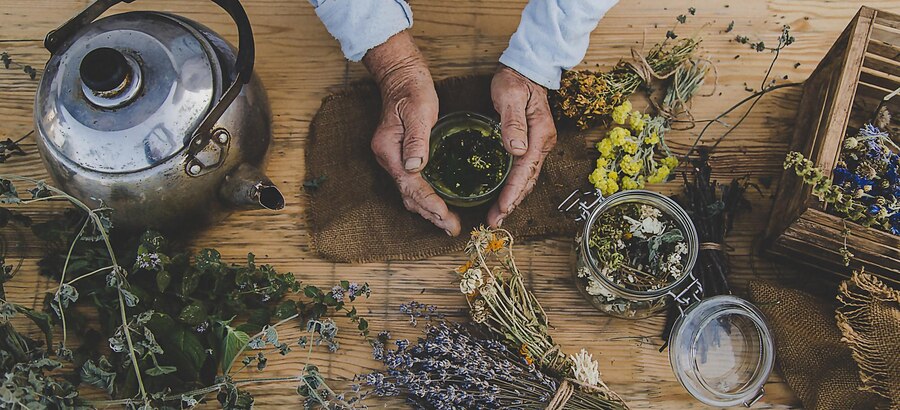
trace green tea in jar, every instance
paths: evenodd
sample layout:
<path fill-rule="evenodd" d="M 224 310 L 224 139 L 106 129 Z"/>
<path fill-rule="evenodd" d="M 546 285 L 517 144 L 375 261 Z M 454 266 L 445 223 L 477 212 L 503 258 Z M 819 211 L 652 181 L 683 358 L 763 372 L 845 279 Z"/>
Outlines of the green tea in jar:
<path fill-rule="evenodd" d="M 497 195 L 506 178 L 511 166 L 512 158 L 503 146 L 498 123 L 486 117 L 474 113 L 458 112 L 441 118 L 432 131 L 429 163 L 423 171 L 423 176 L 435 190 L 448 204 L 463 207 L 472 207 L 486 203 Z"/>

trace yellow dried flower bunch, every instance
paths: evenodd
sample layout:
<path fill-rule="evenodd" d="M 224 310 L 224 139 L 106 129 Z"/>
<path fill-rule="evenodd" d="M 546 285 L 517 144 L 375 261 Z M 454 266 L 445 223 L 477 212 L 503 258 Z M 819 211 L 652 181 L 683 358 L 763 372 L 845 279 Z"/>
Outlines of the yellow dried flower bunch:
<path fill-rule="evenodd" d="M 679 66 L 692 58 L 701 41 L 694 38 L 685 38 L 673 43 L 666 41 L 656 44 L 641 62 L 620 62 L 611 72 L 598 72 L 586 70 L 564 72 L 561 81 L 561 88 L 552 95 L 552 106 L 558 119 L 572 120 L 581 129 L 588 129 L 598 124 L 611 114 L 615 114 L 614 109 L 625 103 L 644 81 L 652 77 L 666 77 L 672 74 Z M 641 67 L 639 75 L 637 66 Z"/>
<path fill-rule="evenodd" d="M 634 110 L 629 100 L 611 109 L 611 117 L 616 126 L 609 130 L 606 137 L 595 145 L 601 156 L 597 159 L 595 170 L 588 177 L 589 182 L 605 196 L 624 190 L 641 189 L 648 183 L 660 183 L 668 181 L 672 171 L 678 166 L 678 160 L 670 151 L 663 140 L 668 129 L 665 118 L 655 117 Z"/>

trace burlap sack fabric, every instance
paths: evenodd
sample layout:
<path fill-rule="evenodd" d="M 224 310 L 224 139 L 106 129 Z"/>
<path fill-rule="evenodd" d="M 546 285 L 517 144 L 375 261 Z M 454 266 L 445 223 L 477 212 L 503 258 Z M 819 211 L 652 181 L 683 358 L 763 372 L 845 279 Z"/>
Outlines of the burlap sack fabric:
<path fill-rule="evenodd" d="M 762 310 L 774 334 L 777 362 L 788 384 L 801 400 L 805 409 L 814 410 L 863 410 L 898 407 L 897 384 L 900 371 L 898 367 L 897 332 L 900 325 L 900 306 L 894 300 L 893 304 L 868 291 L 873 287 L 860 288 L 855 278 L 843 285 L 839 312 L 844 312 L 843 333 L 836 320 L 835 305 L 798 290 L 788 289 L 769 282 L 755 281 L 750 284 L 750 300 Z M 894 407 L 886 396 L 882 397 L 873 387 L 872 380 L 877 380 L 884 387 L 881 391 L 893 392 Z M 847 343 L 847 333 L 851 328 L 856 332 L 857 347 Z M 865 363 L 863 375 L 868 381 L 860 377 L 861 363 Z"/>
<path fill-rule="evenodd" d="M 326 177 L 318 189 L 309 190 L 308 222 L 314 247 L 324 259 L 342 262 L 359 262 L 389 260 L 414 260 L 462 249 L 468 238 L 466 229 L 482 224 L 487 211 L 485 207 L 459 211 L 463 221 L 464 233 L 453 239 L 418 215 L 407 211 L 389 175 L 379 167 L 370 149 L 370 141 L 380 117 L 381 103 L 377 87 L 371 83 L 363 83 L 326 97 L 311 124 L 306 152 L 307 180 Z M 556 234 L 574 235 L 576 224 L 556 211 L 556 207 L 573 189 L 584 186 L 594 164 L 582 138 L 564 133 L 561 129 L 557 146 L 547 159 L 536 188 L 505 221 L 503 226 L 519 238 Z M 490 75 L 446 79 L 436 83 L 441 115 L 457 111 L 473 111 L 497 118 L 490 97 Z"/>

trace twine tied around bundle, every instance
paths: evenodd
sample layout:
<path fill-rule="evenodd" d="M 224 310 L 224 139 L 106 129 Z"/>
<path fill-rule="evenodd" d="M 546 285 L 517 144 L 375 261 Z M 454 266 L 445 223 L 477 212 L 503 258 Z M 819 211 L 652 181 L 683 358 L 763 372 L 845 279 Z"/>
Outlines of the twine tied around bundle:
<path fill-rule="evenodd" d="M 566 379 L 563 379 L 553 397 L 547 405 L 546 410 L 562 410 L 568 401 L 574 393 L 575 386 Z"/>
<path fill-rule="evenodd" d="M 546 410 L 562 410 L 575 393 L 577 388 L 585 392 L 597 394 L 607 400 L 614 401 L 620 403 L 626 408 L 624 400 L 614 392 L 604 383 L 600 380 L 599 385 L 589 385 L 571 378 L 563 378 L 560 382 L 559 386 L 553 397 L 546 406 Z"/>
<path fill-rule="evenodd" d="M 725 249 L 725 245 L 720 243 L 712 242 L 704 242 L 699 245 L 699 250 L 711 250 L 723 252 Z"/>
<path fill-rule="evenodd" d="M 663 80 L 669 78 L 675 73 L 674 69 L 664 74 L 657 73 L 639 50 L 633 48 L 631 49 L 632 61 L 625 61 L 622 63 L 636 73 L 644 83 L 649 83 L 652 79 Z"/>

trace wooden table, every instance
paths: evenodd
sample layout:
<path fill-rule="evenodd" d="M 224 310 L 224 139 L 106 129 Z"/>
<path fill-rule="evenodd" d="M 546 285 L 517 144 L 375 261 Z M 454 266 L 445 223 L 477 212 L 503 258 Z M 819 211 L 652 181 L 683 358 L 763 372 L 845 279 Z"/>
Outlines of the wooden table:
<path fill-rule="evenodd" d="M 362 66 L 344 61 L 338 46 L 317 19 L 311 6 L 303 0 L 244 0 L 256 34 L 258 72 L 269 91 L 274 113 L 275 136 L 268 173 L 288 197 L 288 207 L 281 213 L 241 212 L 196 237 L 194 245 L 217 247 L 226 258 L 241 259 L 251 250 L 262 261 L 293 272 L 305 281 L 326 286 L 342 279 L 370 282 L 375 292 L 362 309 L 375 329 L 390 328 L 395 336 L 416 337 L 421 329 L 410 329 L 396 307 L 401 303 L 413 300 L 436 305 L 451 317 L 463 319 L 467 313 L 451 269 L 459 263 L 460 255 L 448 255 L 417 262 L 388 262 L 359 265 L 334 264 L 319 259 L 310 245 L 304 214 L 306 200 L 301 188 L 307 128 L 324 95 L 367 74 Z M 718 87 L 713 97 L 696 99 L 692 110 L 697 118 L 710 118 L 747 95 L 746 86 L 758 87 L 772 55 L 754 52 L 732 40 L 737 33 L 774 44 L 783 24 L 792 25 L 797 42 L 786 50 L 772 72 L 778 83 L 804 80 L 860 6 L 858 2 L 805 0 L 724 0 L 704 1 L 624 1 L 610 11 L 593 34 L 591 48 L 579 68 L 611 66 L 646 39 L 648 46 L 662 38 L 680 13 L 697 6 L 697 17 L 689 17 L 688 28 L 699 30 L 704 39 L 703 49 L 719 68 Z M 681 409 L 705 407 L 690 397 L 674 378 L 666 355 L 658 353 L 663 317 L 635 322 L 610 318 L 597 312 L 581 299 L 573 285 L 568 262 L 571 238 L 563 237 L 522 243 L 516 253 L 529 285 L 544 305 L 555 327 L 556 340 L 569 352 L 585 347 L 599 360 L 605 381 L 636 409 Z M 790 280 L 798 273 L 788 266 L 754 254 L 752 245 L 764 229 L 790 137 L 799 92 L 795 87 L 765 98 L 739 129 L 717 148 L 713 166 L 721 180 L 750 175 L 761 186 L 761 194 L 750 193 L 754 213 L 740 220 L 729 240 L 734 285 L 740 290 L 755 278 Z M 470 1 L 412 0 L 416 24 L 412 30 L 436 78 L 492 71 L 518 21 L 525 0 Z M 45 34 L 89 3 L 85 0 L 3 0 L 0 9 L 0 51 L 7 51 L 16 61 L 42 68 L 48 54 L 40 45 Z M 0 69 L 0 137 L 18 137 L 32 129 L 32 103 L 37 83 L 18 71 Z M 342 349 L 335 354 L 319 353 L 313 359 L 327 376 L 339 385 L 356 374 L 379 368 L 366 345 L 348 329 L 341 337 Z M 139 1 L 116 10 L 152 9 L 172 11 L 197 20 L 233 37 L 234 31 L 227 17 L 208 1 Z M 47 278 L 37 276 L 34 263 L 41 253 L 37 243 L 25 246 L 25 266 L 7 289 L 11 301 L 33 305 L 43 298 L 37 291 L 52 287 Z M 778 373 L 774 373 L 757 408 L 795 408 L 800 404 Z M 253 391 L 261 408 L 299 405 L 292 384 L 258 386 Z M 46 178 L 31 138 L 23 145 L 32 155 L 14 158 L 1 166 L 3 172 Z M 266 375 L 295 375 L 303 367 L 303 357 L 271 358 Z M 683 154 L 696 130 L 671 132 L 670 146 Z M 867 5 L 898 12 L 894 0 L 873 0 Z M 398 401 L 371 401 L 371 407 L 398 408 Z M 659 189 L 667 193 L 679 188 L 674 184 Z M 734 32 L 723 33 L 733 19 Z M 286 336 L 300 335 L 297 325 Z M 724 129 L 720 128 L 709 137 L 717 137 Z M 36 211 L 47 214 L 51 207 Z"/>

